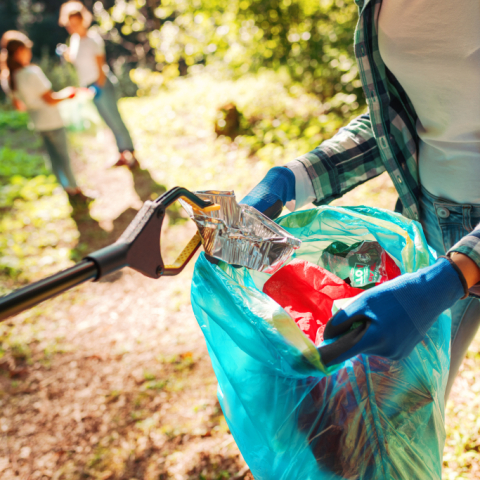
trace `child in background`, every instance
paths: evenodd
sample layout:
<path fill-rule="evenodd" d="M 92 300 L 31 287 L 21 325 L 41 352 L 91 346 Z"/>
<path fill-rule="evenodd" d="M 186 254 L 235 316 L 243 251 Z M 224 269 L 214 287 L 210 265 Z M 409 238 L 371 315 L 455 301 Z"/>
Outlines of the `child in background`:
<path fill-rule="evenodd" d="M 15 108 L 28 111 L 31 120 L 36 131 L 41 135 L 51 161 L 51 167 L 59 182 L 72 199 L 84 201 L 88 199 L 77 185 L 72 169 L 68 151 L 66 134 L 62 119 L 56 105 L 63 100 L 76 96 L 74 87 L 68 87 L 58 92 L 53 92 L 51 84 L 39 67 L 31 64 L 32 53 L 31 51 L 32 43 L 23 33 L 16 31 L 7 31 L 2 37 L 0 44 L 1 48 L 0 66 L 2 81 L 2 86 L 12 99 Z"/>
<path fill-rule="evenodd" d="M 89 88 L 95 93 L 94 102 L 102 118 L 114 134 L 119 152 L 119 157 L 114 166 L 126 166 L 132 169 L 138 166 L 131 137 L 122 119 L 118 110 L 114 83 L 117 83 L 117 79 L 110 71 L 106 63 L 104 42 L 98 33 L 88 28 L 92 20 L 92 15 L 80 1 L 70 1 L 63 4 L 60 11 L 59 24 L 67 29 L 71 36 L 69 48 L 64 51 L 64 57 L 74 65 L 78 75 L 80 86 Z"/>

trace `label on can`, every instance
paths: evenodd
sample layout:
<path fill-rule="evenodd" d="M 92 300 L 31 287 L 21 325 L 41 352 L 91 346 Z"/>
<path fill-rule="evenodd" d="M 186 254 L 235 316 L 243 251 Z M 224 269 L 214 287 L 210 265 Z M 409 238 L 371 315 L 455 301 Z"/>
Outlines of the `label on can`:
<path fill-rule="evenodd" d="M 340 241 L 336 241 L 329 245 L 324 251 L 321 258 L 324 267 L 354 287 L 366 289 L 393 278 L 399 275 L 400 271 L 394 262 L 378 242 L 370 241 L 357 242 L 352 245 L 347 245 Z"/>

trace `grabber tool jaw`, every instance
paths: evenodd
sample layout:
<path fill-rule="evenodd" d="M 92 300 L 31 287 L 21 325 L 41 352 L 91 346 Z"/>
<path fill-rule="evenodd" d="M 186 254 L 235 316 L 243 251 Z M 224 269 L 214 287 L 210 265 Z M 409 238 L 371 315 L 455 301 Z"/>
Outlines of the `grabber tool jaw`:
<path fill-rule="evenodd" d="M 196 252 L 201 243 L 201 238 L 198 231 L 180 254 L 173 264 L 165 266 L 161 253 L 161 230 L 167 207 L 181 197 L 195 209 L 207 211 L 217 210 L 221 207 L 201 199 L 188 190 L 182 187 L 175 187 L 153 201 L 146 201 L 142 208 L 118 240 L 113 244 L 89 255 L 84 259 L 94 261 L 98 268 L 97 280 L 123 267 L 128 266 L 151 278 L 158 278 L 162 276 L 170 276 L 179 274 Z"/>
<path fill-rule="evenodd" d="M 176 275 L 180 273 L 199 247 L 202 239 L 198 233 L 193 237 L 174 263 L 170 265 L 165 265 L 162 258 L 160 246 L 162 225 L 167 207 L 181 197 L 195 209 L 206 211 L 217 210 L 221 207 L 201 199 L 187 189 L 180 187 L 175 187 L 153 201 L 147 201 L 121 236 L 114 244 L 92 253 L 74 266 L 32 284 L 28 285 L 0 298 L 0 322 L 80 284 L 91 280 L 95 281 L 113 272 L 128 266 L 151 278 L 158 278 L 164 275 Z"/>

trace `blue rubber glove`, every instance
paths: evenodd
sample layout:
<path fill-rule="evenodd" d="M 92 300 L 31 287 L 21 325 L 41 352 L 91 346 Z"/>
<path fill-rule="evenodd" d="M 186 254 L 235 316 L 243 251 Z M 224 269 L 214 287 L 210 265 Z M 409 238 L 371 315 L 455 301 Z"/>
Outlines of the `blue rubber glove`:
<path fill-rule="evenodd" d="M 101 95 L 103 91 L 103 90 L 97 83 L 93 83 L 87 88 L 94 94 L 94 98 L 99 98 Z"/>
<path fill-rule="evenodd" d="M 324 333 L 325 340 L 340 337 L 331 344 L 319 348 L 323 363 L 331 365 L 339 363 L 359 354 L 368 354 L 380 356 L 395 360 L 399 360 L 408 356 L 425 335 L 441 313 L 455 304 L 467 291 L 467 285 L 462 273 L 449 259 L 442 257 L 433 265 L 412 273 L 406 274 L 366 291 L 356 300 L 331 318 L 327 324 Z M 360 326 L 355 326 L 355 322 L 360 322 Z"/>
<path fill-rule="evenodd" d="M 268 171 L 267 175 L 263 179 L 240 203 L 250 205 L 271 218 L 275 218 L 274 215 L 268 215 L 268 211 L 274 209 L 276 213 L 280 214 L 283 207 L 288 201 L 295 199 L 295 175 L 291 170 L 285 167 L 274 167 Z"/>

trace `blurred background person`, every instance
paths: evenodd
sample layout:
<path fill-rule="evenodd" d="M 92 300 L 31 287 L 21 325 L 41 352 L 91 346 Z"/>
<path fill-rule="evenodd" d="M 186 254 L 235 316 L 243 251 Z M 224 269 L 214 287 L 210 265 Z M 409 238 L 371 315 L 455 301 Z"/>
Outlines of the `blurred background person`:
<path fill-rule="evenodd" d="M 90 88 L 94 93 L 94 102 L 101 116 L 114 135 L 119 152 L 119 157 L 114 166 L 126 166 L 132 169 L 138 166 L 138 162 L 135 156 L 133 143 L 129 132 L 124 123 L 118 110 L 115 86 L 117 79 L 110 71 L 106 61 L 104 41 L 98 33 L 89 28 L 92 20 L 92 15 L 80 1 L 70 1 L 63 4 L 60 10 L 59 24 L 67 29 L 70 36 L 70 47 L 64 51 L 64 57 L 74 65 L 78 75 L 80 86 Z"/>
<path fill-rule="evenodd" d="M 18 31 L 10 30 L 3 35 L 0 43 L 1 49 L 0 65 L 2 81 L 2 87 L 11 98 L 16 109 L 27 111 L 36 131 L 41 135 L 50 159 L 51 167 L 59 182 L 71 198 L 84 201 L 88 199 L 78 186 L 71 167 L 71 162 L 68 150 L 66 133 L 62 119 L 56 105 L 64 100 L 76 96 L 74 87 L 68 87 L 58 92 L 53 92 L 51 84 L 39 67 L 30 63 L 32 58 L 32 43 L 27 36 Z"/>

